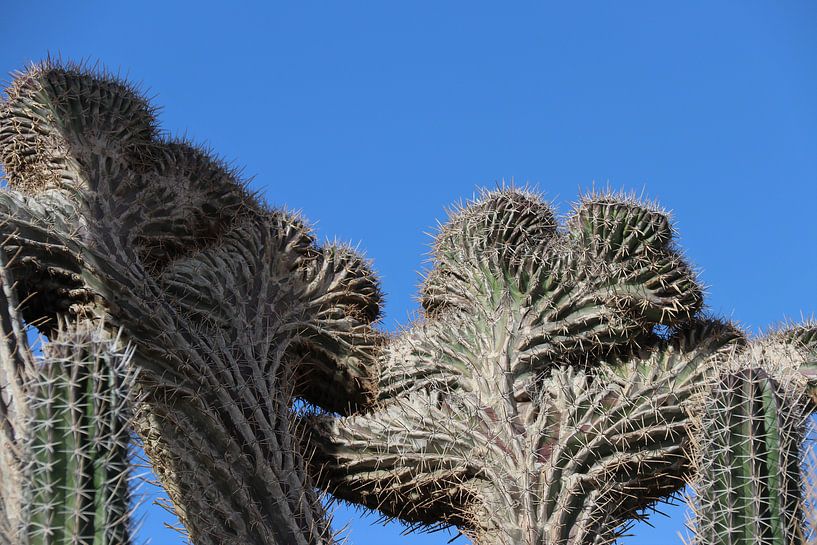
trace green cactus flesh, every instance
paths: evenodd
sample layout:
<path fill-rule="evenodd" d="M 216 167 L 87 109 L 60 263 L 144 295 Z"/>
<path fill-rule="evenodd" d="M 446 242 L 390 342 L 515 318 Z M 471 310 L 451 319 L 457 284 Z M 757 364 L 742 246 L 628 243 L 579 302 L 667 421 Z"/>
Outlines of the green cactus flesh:
<path fill-rule="evenodd" d="M 35 356 L 29 347 L 13 289 L 13 275 L 2 266 L 3 305 L 2 320 L 6 334 L 0 352 L 5 380 L 0 421 L 3 431 L 0 447 L 3 451 L 0 470 L 3 486 L 0 490 L 0 543 L 6 545 L 125 545 L 131 542 L 133 506 L 130 487 L 132 468 L 130 461 L 131 428 L 130 417 L 130 386 L 133 374 L 126 368 L 131 354 L 102 327 L 86 322 L 63 322 L 55 330 L 50 341 L 43 346 L 42 356 Z"/>
<path fill-rule="evenodd" d="M 128 543 L 131 530 L 131 511 L 129 447 L 131 431 L 128 414 L 126 355 L 115 351 L 115 344 L 107 340 L 103 331 L 63 329 L 45 346 L 40 374 L 31 394 L 32 423 L 29 449 L 31 453 L 30 465 L 26 470 L 31 487 L 30 514 L 24 531 L 30 544 L 47 544 L 118 545 Z"/>
<path fill-rule="evenodd" d="M 695 487 L 697 496 L 693 502 L 696 518 L 694 522 L 696 544 L 749 545 L 795 545 L 804 543 L 802 480 L 800 470 L 800 453 L 805 425 L 804 402 L 800 388 L 772 377 L 764 367 L 748 367 L 740 370 L 726 372 L 719 378 L 707 397 L 696 440 L 698 472 Z"/>

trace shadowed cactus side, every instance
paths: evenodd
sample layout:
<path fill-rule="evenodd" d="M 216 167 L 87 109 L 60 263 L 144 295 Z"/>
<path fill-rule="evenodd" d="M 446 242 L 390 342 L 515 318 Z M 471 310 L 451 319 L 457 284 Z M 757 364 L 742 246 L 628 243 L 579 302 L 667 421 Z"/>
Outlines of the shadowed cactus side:
<path fill-rule="evenodd" d="M 0 416 L 3 432 L 0 442 L 2 461 L 0 468 L 0 543 L 7 545 L 122 545 L 130 543 L 134 524 L 132 513 L 130 446 L 132 434 L 130 408 L 132 373 L 127 367 L 132 353 L 100 327 L 86 322 L 59 324 L 50 342 L 44 344 L 42 356 L 35 356 L 28 346 L 24 328 L 13 297 L 5 297 L 0 310 L 7 335 L 0 351 L 4 381 Z M 10 273 L 3 272 L 3 290 L 10 296 Z"/>

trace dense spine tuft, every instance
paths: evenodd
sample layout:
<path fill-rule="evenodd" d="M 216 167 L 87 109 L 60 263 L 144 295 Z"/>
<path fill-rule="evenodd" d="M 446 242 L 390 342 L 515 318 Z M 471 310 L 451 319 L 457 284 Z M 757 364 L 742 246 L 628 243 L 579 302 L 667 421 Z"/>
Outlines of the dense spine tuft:
<path fill-rule="evenodd" d="M 122 154 L 134 162 L 144 152 L 146 147 L 157 135 L 154 111 L 143 97 L 129 84 L 104 74 L 94 74 L 78 66 L 64 67 L 50 61 L 34 66 L 17 76 L 6 90 L 6 99 L 0 108 L 0 157 L 12 187 L 28 192 L 38 192 L 51 188 L 75 185 L 80 182 L 75 176 L 76 162 L 89 166 L 96 158 Z"/>

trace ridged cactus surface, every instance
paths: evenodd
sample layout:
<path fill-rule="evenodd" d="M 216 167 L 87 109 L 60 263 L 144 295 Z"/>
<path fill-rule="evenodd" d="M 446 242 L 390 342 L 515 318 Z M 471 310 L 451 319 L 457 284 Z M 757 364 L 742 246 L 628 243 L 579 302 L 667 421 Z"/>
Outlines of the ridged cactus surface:
<path fill-rule="evenodd" d="M 454 214 L 438 235 L 434 249 L 434 265 L 423 286 L 424 317 L 389 346 L 382 360 L 379 403 L 368 412 L 339 419 L 316 419 L 312 433 L 323 485 L 337 496 L 419 524 L 455 524 L 477 543 L 573 544 L 613 542 L 653 503 L 671 494 L 692 478 L 689 435 L 700 410 L 701 390 L 735 361 L 758 349 L 735 327 L 700 315 L 701 292 L 689 267 L 673 247 L 673 231 L 667 215 L 652 205 L 612 194 L 591 194 L 581 201 L 562 229 L 545 203 L 528 192 L 510 189 L 484 193 L 480 199 Z M 813 327 L 808 325 L 775 334 L 779 354 L 797 353 L 789 368 L 814 392 Z"/>
<path fill-rule="evenodd" d="M 801 475 L 802 479 L 803 509 L 806 542 L 810 544 L 817 542 L 817 418 L 811 416 L 807 420 L 804 447 L 802 453 Z"/>
<path fill-rule="evenodd" d="M 693 490 L 696 495 L 692 502 L 694 514 L 695 545 L 722 544 L 777 544 L 795 545 L 814 542 L 817 536 L 804 522 L 814 517 L 806 511 L 814 509 L 815 491 L 810 485 L 816 476 L 802 473 L 815 470 L 807 466 L 804 447 L 807 418 L 810 409 L 807 394 L 810 388 L 808 371 L 814 360 L 813 333 L 807 325 L 782 330 L 757 341 L 741 352 L 713 378 L 711 386 L 707 388 L 691 434 L 696 472 Z"/>
<path fill-rule="evenodd" d="M 701 427 L 697 497 L 696 544 L 760 544 L 779 545 L 803 543 L 801 480 L 800 471 L 800 446 L 803 440 L 804 421 L 802 403 L 782 384 L 773 378 L 762 368 L 749 368 L 728 373 L 719 379 L 709 398 Z"/>
<path fill-rule="evenodd" d="M 50 342 L 44 344 L 41 357 L 30 350 L 13 296 L 3 301 L 3 326 L 9 327 L 0 356 L 4 377 L 3 400 L 0 420 L 4 433 L 0 442 L 3 463 L 0 467 L 0 543 L 11 545 L 123 545 L 131 543 L 133 502 L 129 485 L 133 477 L 130 452 L 132 434 L 129 397 L 132 374 L 127 367 L 131 352 L 99 326 L 85 322 L 60 324 Z M 7 270 L 3 273 L 3 288 L 8 293 L 11 276 Z"/>
<path fill-rule="evenodd" d="M 721 360 L 743 341 L 742 334 L 728 325 L 694 318 L 703 300 L 693 273 L 672 247 L 672 229 L 666 215 L 654 207 L 613 195 L 590 195 L 580 203 L 564 229 L 559 228 L 549 207 L 533 193 L 511 189 L 485 193 L 478 201 L 454 214 L 437 237 L 434 266 L 422 288 L 426 317 L 389 346 L 382 363 L 379 404 L 368 413 L 317 423 L 313 435 L 324 485 L 336 495 L 412 522 L 456 524 L 479 543 L 604 543 L 612 541 L 639 509 L 680 488 L 688 466 L 684 452 L 688 420 L 684 405 Z M 672 328 L 664 339 L 652 331 L 659 324 Z"/>

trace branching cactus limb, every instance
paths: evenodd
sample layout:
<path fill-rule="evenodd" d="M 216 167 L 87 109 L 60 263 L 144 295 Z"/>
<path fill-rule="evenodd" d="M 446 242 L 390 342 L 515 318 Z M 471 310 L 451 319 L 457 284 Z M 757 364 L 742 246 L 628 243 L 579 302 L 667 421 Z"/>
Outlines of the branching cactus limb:
<path fill-rule="evenodd" d="M 665 214 L 653 207 L 611 195 L 590 195 L 577 209 L 565 232 L 558 229 L 549 208 L 534 195 L 514 189 L 484 194 L 480 201 L 454 215 L 438 236 L 434 266 L 423 289 L 427 317 L 390 346 L 383 358 L 379 404 L 373 411 L 337 420 L 315 420 L 311 432 L 323 477 L 322 484 L 338 496 L 406 520 L 430 524 L 455 524 L 479 543 L 536 544 L 609 543 L 616 538 L 618 529 L 650 502 L 681 487 L 686 473 L 687 406 L 698 387 L 743 341 L 742 333 L 723 323 L 695 319 L 702 298 L 693 274 L 671 246 L 672 230 Z M 651 332 L 656 324 L 668 325 L 672 334 L 664 340 Z"/>
<path fill-rule="evenodd" d="M 693 525 L 696 544 L 779 544 L 794 545 L 805 543 L 804 507 L 808 505 L 803 494 L 810 477 L 802 475 L 804 431 L 810 407 L 807 393 L 810 387 L 809 367 L 812 355 L 808 349 L 809 325 L 783 330 L 755 341 L 716 376 L 703 398 L 703 406 L 691 427 L 696 475 L 693 488 L 696 496 L 691 502 L 696 515 Z"/>
<path fill-rule="evenodd" d="M 2 273 L 5 296 L 2 309 L 5 340 L 0 354 L 3 370 L 3 400 L 0 418 L 4 433 L 0 443 L 3 459 L 0 465 L 0 543 L 11 545 L 124 545 L 130 543 L 133 531 L 130 450 L 131 439 L 130 388 L 134 378 L 127 365 L 132 353 L 104 329 L 87 322 L 59 324 L 51 341 L 44 345 L 42 357 L 35 357 L 29 348 L 14 297 L 10 271 L 4 268 Z M 15 385 L 14 374 L 21 378 Z"/>
<path fill-rule="evenodd" d="M 195 544 L 324 544 L 333 540 L 308 468 L 320 470 L 320 484 L 343 497 L 414 522 L 458 525 L 480 544 L 603 544 L 616 539 L 620 528 L 654 500 L 679 488 L 689 470 L 688 433 L 697 393 L 747 342 L 734 327 L 700 317 L 702 295 L 691 269 L 673 247 L 673 232 L 667 215 L 653 206 L 611 194 L 587 195 L 562 229 L 547 205 L 528 191 L 504 190 L 484 194 L 480 201 L 454 214 L 436 240 L 435 265 L 422 288 L 425 319 L 388 345 L 372 325 L 379 313 L 380 293 L 367 263 L 347 247 L 319 246 L 299 217 L 267 208 L 249 195 L 232 171 L 191 145 L 159 138 L 151 108 L 132 88 L 106 76 L 45 63 L 16 78 L 0 108 L 0 155 L 10 188 L 0 193 L 0 239 L 23 304 L 12 307 L 59 339 L 59 316 L 121 328 L 136 348 L 129 365 L 137 370 L 135 426 Z M 34 414 L 13 391 L 25 382 L 15 374 L 32 366 L 10 343 L 3 348 L 12 364 L 2 414 Z M 290 401 L 298 396 L 346 417 L 302 421 L 310 446 L 306 450 L 294 428 Z M 814 358 L 798 367 L 799 379 L 815 392 Z M 790 345 L 814 346 L 808 327 L 785 337 Z M 4 494 L 21 482 L 16 476 L 3 484 Z M 4 506 L 2 524 L 20 511 Z M 15 427 L 6 425 L 4 440 L 11 446 Z M 310 467 L 306 454 L 314 448 L 317 454 Z"/>
<path fill-rule="evenodd" d="M 0 109 L 0 151 L 11 189 L 0 194 L 0 229 L 6 250 L 17 254 L 27 317 L 46 319 L 59 312 L 104 319 L 105 323 L 122 327 L 137 349 L 131 364 L 138 369 L 136 425 L 152 462 L 196 545 L 326 543 L 333 539 L 292 428 L 291 399 L 298 395 L 341 414 L 374 401 L 376 381 L 375 357 L 383 339 L 370 325 L 379 313 L 380 292 L 366 262 L 349 249 L 317 245 L 305 224 L 292 214 L 268 209 L 247 194 L 232 172 L 190 145 L 158 139 L 151 109 L 133 89 L 107 76 L 46 64 L 17 77 Z"/>
<path fill-rule="evenodd" d="M 688 469 L 684 453 L 687 426 L 686 399 L 698 391 L 699 382 L 742 341 L 739 332 L 716 322 L 697 324 L 671 338 L 623 357 L 617 357 L 591 373 L 567 366 L 552 370 L 529 401 L 516 402 L 518 417 L 505 421 L 479 392 L 467 392 L 444 386 L 428 393 L 423 389 L 388 403 L 374 413 L 325 422 L 326 428 L 316 430 L 324 455 L 324 482 L 335 495 L 410 521 L 456 524 L 481 543 L 591 543 L 613 541 L 617 529 L 643 507 L 681 487 Z"/>

